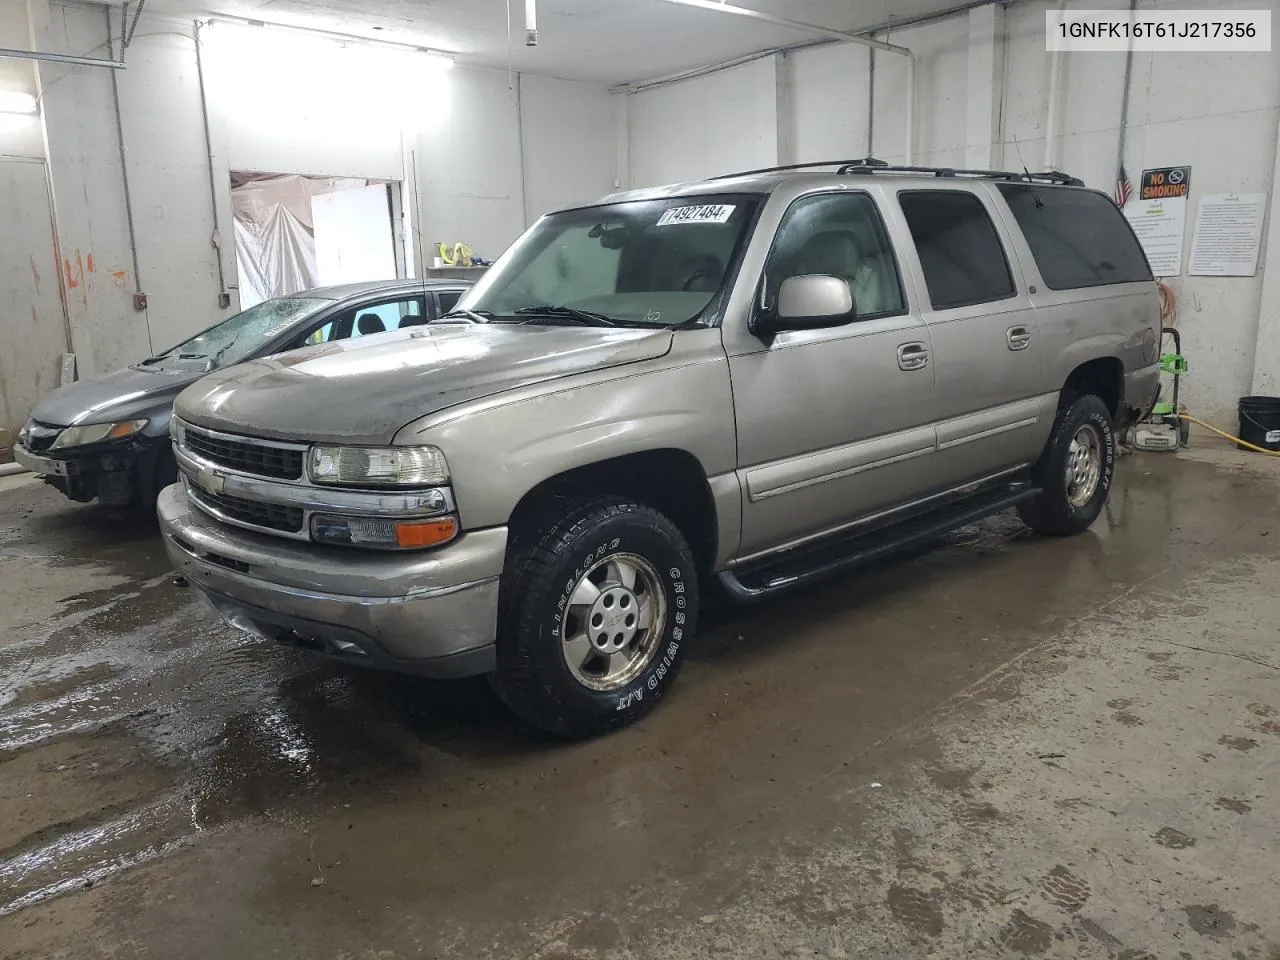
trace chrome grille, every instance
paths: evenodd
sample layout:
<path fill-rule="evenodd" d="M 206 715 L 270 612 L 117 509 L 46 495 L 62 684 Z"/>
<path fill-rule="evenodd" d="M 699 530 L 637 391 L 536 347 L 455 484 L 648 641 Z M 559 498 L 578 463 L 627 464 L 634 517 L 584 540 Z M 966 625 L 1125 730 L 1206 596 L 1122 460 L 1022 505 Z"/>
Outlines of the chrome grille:
<path fill-rule="evenodd" d="M 197 502 L 229 519 L 254 526 L 287 533 L 301 533 L 304 522 L 304 511 L 298 508 L 247 499 L 227 494 L 215 494 L 192 482 L 188 484 L 188 492 Z"/>
<path fill-rule="evenodd" d="M 227 436 L 199 430 L 187 424 L 183 444 L 190 452 L 207 461 L 236 471 L 279 479 L 294 480 L 302 478 L 304 450 L 242 438 L 233 439 Z"/>

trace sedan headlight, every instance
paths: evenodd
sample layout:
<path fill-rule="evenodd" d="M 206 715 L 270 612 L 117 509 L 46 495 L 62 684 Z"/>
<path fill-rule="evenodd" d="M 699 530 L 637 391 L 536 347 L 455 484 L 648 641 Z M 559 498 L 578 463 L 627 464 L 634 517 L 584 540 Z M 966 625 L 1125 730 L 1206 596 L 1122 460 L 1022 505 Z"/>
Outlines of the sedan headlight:
<path fill-rule="evenodd" d="M 312 446 L 309 456 L 309 474 L 313 483 L 364 486 L 397 486 L 412 487 L 445 485 L 449 478 L 447 464 L 441 450 L 430 446 L 369 447 Z"/>
<path fill-rule="evenodd" d="M 128 421 L 92 424 L 70 427 L 61 431 L 49 449 L 54 450 L 87 445 L 114 440 L 124 439 L 134 435 L 147 425 L 146 418 Z"/>

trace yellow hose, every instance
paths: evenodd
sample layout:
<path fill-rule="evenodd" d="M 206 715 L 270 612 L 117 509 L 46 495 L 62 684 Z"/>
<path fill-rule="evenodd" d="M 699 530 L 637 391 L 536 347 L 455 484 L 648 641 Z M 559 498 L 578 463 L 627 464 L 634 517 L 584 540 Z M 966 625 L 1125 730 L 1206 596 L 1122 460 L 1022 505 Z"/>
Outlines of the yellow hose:
<path fill-rule="evenodd" d="M 1218 435 L 1257 452 L 1272 456 L 1280 456 L 1280 452 L 1270 450 L 1250 443 L 1232 435 L 1210 424 L 1189 415 L 1184 413 L 1175 415 L 1180 419 L 1189 421 L 1209 430 Z"/>

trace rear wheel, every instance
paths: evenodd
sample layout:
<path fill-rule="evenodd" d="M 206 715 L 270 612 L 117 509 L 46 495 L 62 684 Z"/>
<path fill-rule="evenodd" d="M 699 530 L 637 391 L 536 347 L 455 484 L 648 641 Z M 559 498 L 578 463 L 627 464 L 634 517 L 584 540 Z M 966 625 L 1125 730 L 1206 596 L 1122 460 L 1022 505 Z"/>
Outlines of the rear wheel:
<path fill-rule="evenodd" d="M 1109 494 L 1116 455 L 1116 444 L 1110 412 L 1104 402 L 1095 395 L 1082 395 L 1064 399 L 1051 436 L 1041 457 L 1032 470 L 1033 481 L 1042 491 L 1037 497 L 1019 506 L 1018 511 L 1023 521 L 1036 532 L 1052 535 L 1072 535 L 1087 529 L 1098 517 Z"/>
<path fill-rule="evenodd" d="M 648 507 L 618 498 L 559 500 L 514 530 L 502 583 L 496 669 L 492 682 L 503 701 L 527 722 L 557 736 L 580 738 L 601 734 L 634 722 L 650 710 L 677 675 L 696 624 L 698 587 L 692 554 L 680 532 L 667 517 Z"/>

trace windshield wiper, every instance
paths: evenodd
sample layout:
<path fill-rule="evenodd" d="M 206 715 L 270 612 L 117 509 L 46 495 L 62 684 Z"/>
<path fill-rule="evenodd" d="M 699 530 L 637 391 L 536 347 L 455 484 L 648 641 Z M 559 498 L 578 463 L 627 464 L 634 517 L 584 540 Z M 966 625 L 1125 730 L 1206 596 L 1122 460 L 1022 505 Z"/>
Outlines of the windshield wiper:
<path fill-rule="evenodd" d="M 464 318 L 476 323 L 484 323 L 490 321 L 495 315 L 489 311 L 475 311 L 466 309 L 454 308 L 438 317 L 437 320 L 446 320 L 452 318 Z"/>
<path fill-rule="evenodd" d="M 240 337 L 239 332 L 233 338 L 215 352 L 208 360 L 208 370 L 213 370 L 217 368 L 218 363 L 231 347 L 237 342 Z"/>
<path fill-rule="evenodd" d="M 594 326 L 598 325 L 607 326 L 618 326 L 622 324 L 616 319 L 596 312 L 580 310 L 572 307 L 562 305 L 560 306 L 530 306 L 519 308 L 513 312 L 517 315 L 534 317 L 541 316 L 569 319 L 584 325 Z"/>

